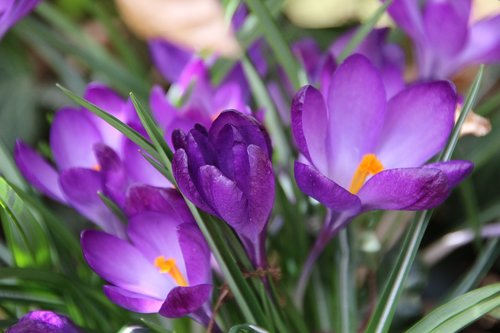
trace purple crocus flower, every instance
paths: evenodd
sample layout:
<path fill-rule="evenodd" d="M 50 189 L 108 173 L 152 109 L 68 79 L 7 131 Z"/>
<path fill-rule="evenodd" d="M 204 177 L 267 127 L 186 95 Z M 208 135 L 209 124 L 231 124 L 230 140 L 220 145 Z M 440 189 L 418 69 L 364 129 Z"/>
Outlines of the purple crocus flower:
<path fill-rule="evenodd" d="M 450 78 L 469 65 L 484 63 L 500 62 L 500 15 L 486 18 L 471 25 L 469 21 L 471 6 L 471 0 L 427 0 L 423 1 L 407 0 L 396 0 L 389 6 L 388 11 L 397 24 L 410 36 L 415 44 L 415 54 L 419 70 L 420 78 L 425 80 Z"/>
<path fill-rule="evenodd" d="M 192 217 L 181 195 L 173 189 L 163 189 L 144 186 L 131 188 L 126 209 L 130 217 L 127 229 L 128 241 L 100 231 L 83 231 L 81 239 L 83 254 L 88 264 L 97 274 L 111 284 L 104 286 L 105 295 L 113 302 L 131 311 L 142 313 L 158 313 L 171 319 L 188 315 L 206 325 L 209 320 L 207 302 L 211 294 L 212 287 L 210 283 L 210 254 L 208 246 Z"/>
<path fill-rule="evenodd" d="M 351 217 L 363 212 L 376 209 L 403 210 L 420 210 L 437 206 L 446 198 L 452 188 L 472 170 L 472 164 L 467 161 L 454 161 L 423 165 L 443 148 L 453 128 L 456 102 L 456 95 L 451 85 L 443 81 L 415 85 L 402 91 L 387 101 L 383 81 L 379 72 L 364 56 L 356 54 L 348 58 L 333 74 L 328 95 L 324 96 L 312 86 L 305 86 L 295 96 L 292 107 L 292 130 L 298 146 L 305 159 L 295 163 L 295 178 L 301 190 L 334 211 L 342 212 Z M 332 227 L 336 232 L 344 222 Z"/>
<path fill-rule="evenodd" d="M 364 212 L 374 210 L 420 210 L 432 208 L 442 203 L 456 185 L 471 172 L 473 165 L 467 161 L 453 161 L 424 164 L 443 148 L 453 128 L 456 102 L 456 94 L 449 82 L 441 81 L 417 84 L 403 90 L 388 100 L 380 73 L 366 57 L 356 54 L 349 57 L 340 65 L 332 76 L 330 86 L 326 96 L 312 86 L 305 86 L 295 95 L 292 106 L 292 132 L 303 159 L 295 162 L 295 178 L 298 186 L 306 194 L 317 200 L 329 209 L 330 215 L 305 264 L 296 295 L 300 299 L 313 264 L 331 238 L 336 234 L 354 217 Z"/>
<path fill-rule="evenodd" d="M 38 4 L 42 0 L 2 0 L 0 3 L 0 40 L 11 27 L 18 21 L 22 18 L 30 13 Z"/>
<path fill-rule="evenodd" d="M 238 234 L 254 263 L 258 266 L 265 266 L 264 247 L 264 230 L 272 210 L 274 199 L 274 177 L 271 162 L 271 147 L 269 138 L 262 125 L 252 117 L 235 111 L 223 111 L 208 130 L 198 124 L 186 134 L 178 129 L 173 134 L 173 143 L 176 150 L 172 163 L 173 173 L 181 192 L 199 208 L 226 221 Z"/>
<path fill-rule="evenodd" d="M 18 142 L 15 149 L 15 158 L 20 171 L 29 182 L 42 193 L 60 202 L 71 206 L 106 231 L 122 237 L 125 235 L 122 223 L 117 218 L 104 204 L 97 194 L 99 190 L 112 199 L 120 206 L 124 204 L 126 191 L 129 185 L 140 183 L 145 179 L 150 180 L 152 185 L 169 185 L 168 181 L 153 182 L 158 178 L 164 179 L 159 172 L 146 162 L 141 162 L 145 159 L 138 153 L 138 148 L 118 131 L 86 109 L 66 107 L 56 112 L 50 131 L 50 145 L 55 164 L 53 166 L 23 142 Z M 124 100 L 109 88 L 99 83 L 91 83 L 84 94 L 84 98 L 110 113 L 125 123 L 136 122 L 136 116 L 131 102 Z M 142 177 L 137 176 L 135 169 L 137 165 L 141 167 Z"/>
<path fill-rule="evenodd" d="M 28 313 L 21 318 L 17 323 L 6 330 L 6 333 L 77 333 L 81 332 L 67 317 L 51 311 L 37 310 Z"/>

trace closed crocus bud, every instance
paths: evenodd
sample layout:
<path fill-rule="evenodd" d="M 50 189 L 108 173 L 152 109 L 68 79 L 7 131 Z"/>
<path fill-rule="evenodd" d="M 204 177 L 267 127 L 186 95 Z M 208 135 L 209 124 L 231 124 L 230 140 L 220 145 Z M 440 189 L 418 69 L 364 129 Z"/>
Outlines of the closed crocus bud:
<path fill-rule="evenodd" d="M 176 150 L 173 161 L 173 173 L 181 192 L 199 208 L 210 214 L 215 215 L 229 224 L 239 236 L 255 265 L 260 266 L 265 265 L 263 242 L 264 231 L 271 212 L 274 200 L 274 177 L 271 162 L 271 149 L 269 137 L 259 122 L 252 117 L 236 111 L 223 111 L 208 130 L 198 125 L 186 134 L 176 130 L 173 135 L 173 143 Z"/>
<path fill-rule="evenodd" d="M 37 310 L 28 313 L 21 318 L 18 323 L 7 329 L 5 333 L 79 333 L 81 332 L 67 317 L 51 311 Z"/>

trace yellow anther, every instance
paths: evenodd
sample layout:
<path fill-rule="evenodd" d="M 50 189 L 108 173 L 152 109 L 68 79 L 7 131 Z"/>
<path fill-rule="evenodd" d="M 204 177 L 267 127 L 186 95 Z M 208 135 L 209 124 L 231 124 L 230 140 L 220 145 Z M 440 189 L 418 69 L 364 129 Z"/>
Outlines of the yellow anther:
<path fill-rule="evenodd" d="M 161 273 L 169 274 L 173 279 L 178 286 L 189 286 L 186 280 L 180 271 L 176 264 L 176 260 L 172 258 L 166 259 L 162 255 L 155 258 L 154 263 L 155 267 L 157 267 Z"/>
<path fill-rule="evenodd" d="M 384 168 L 381 162 L 377 159 L 376 155 L 372 154 L 364 155 L 353 176 L 349 190 L 352 194 L 357 194 L 365 182 L 367 177 L 371 175 L 374 175 L 384 170 Z"/>

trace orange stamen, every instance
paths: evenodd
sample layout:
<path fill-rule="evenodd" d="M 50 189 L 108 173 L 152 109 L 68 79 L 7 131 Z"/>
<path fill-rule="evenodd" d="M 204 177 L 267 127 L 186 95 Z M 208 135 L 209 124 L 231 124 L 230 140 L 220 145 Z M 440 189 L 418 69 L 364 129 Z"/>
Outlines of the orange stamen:
<path fill-rule="evenodd" d="M 101 172 L 101 167 L 98 163 L 96 164 L 95 165 L 91 167 L 91 169 L 99 172 L 100 170 Z"/>
<path fill-rule="evenodd" d="M 176 264 L 176 260 L 172 258 L 166 259 L 162 255 L 155 258 L 154 263 L 155 267 L 159 268 L 160 273 L 165 273 L 170 275 L 176 283 L 180 286 L 189 286 L 186 280 L 180 271 Z"/>
<path fill-rule="evenodd" d="M 365 182 L 368 176 L 378 174 L 376 173 L 382 172 L 384 168 L 381 162 L 377 158 L 375 154 L 371 154 L 364 155 L 353 176 L 349 190 L 352 194 L 357 194 Z"/>

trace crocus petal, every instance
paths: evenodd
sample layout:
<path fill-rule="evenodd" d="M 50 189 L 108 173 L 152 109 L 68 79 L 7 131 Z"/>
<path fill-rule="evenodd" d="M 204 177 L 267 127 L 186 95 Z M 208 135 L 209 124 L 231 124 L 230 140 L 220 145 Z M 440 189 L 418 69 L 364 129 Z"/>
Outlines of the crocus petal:
<path fill-rule="evenodd" d="M 134 110 L 132 106 L 126 107 L 127 103 L 131 104 L 131 100 L 127 102 L 123 99 L 115 92 L 104 84 L 94 82 L 89 84 L 83 97 L 88 101 L 117 118 L 121 121 L 127 123 L 130 119 Z M 124 135 L 106 122 L 89 111 L 85 110 L 90 118 L 99 130 L 105 143 L 116 151 L 121 155 L 122 143 L 124 139 Z"/>
<path fill-rule="evenodd" d="M 106 231 L 119 237 L 125 237 L 123 225 L 115 215 L 107 208 L 98 195 L 98 191 L 102 191 L 102 181 L 98 172 L 93 170 L 80 168 L 73 168 L 61 172 L 59 179 L 60 184 L 68 203 L 72 205 L 76 210 Z"/>
<path fill-rule="evenodd" d="M 83 112 L 70 108 L 64 108 L 55 114 L 50 133 L 50 144 L 55 161 L 60 170 L 68 169 L 73 167 L 92 168 L 98 164 L 93 150 L 94 145 L 102 140 L 101 136 L 94 124 L 88 118 Z"/>
<path fill-rule="evenodd" d="M 209 298 L 212 290 L 212 286 L 207 284 L 202 284 L 190 287 L 177 287 L 170 291 L 159 312 L 162 315 L 169 318 L 177 318 L 185 316 L 199 309 Z"/>
<path fill-rule="evenodd" d="M 34 310 L 25 315 L 14 325 L 8 328 L 4 333 L 81 333 L 81 331 L 72 323 L 70 319 L 65 316 L 59 314 L 51 311 L 41 310 Z"/>
<path fill-rule="evenodd" d="M 363 155 L 372 151 L 378 139 L 384 120 L 386 109 L 386 97 L 382 80 L 378 72 L 366 57 L 356 54 L 346 59 L 344 63 L 338 67 L 333 76 L 330 85 L 327 103 L 329 114 L 330 153 L 329 154 L 331 169 L 328 175 L 343 187 L 347 187 L 350 183 L 353 174 Z"/>
<path fill-rule="evenodd" d="M 500 15 L 496 15 L 496 16 L 479 21 L 471 27 L 468 41 L 461 53 L 457 57 L 458 59 L 454 62 L 456 67 L 459 68 L 467 64 L 491 63 L 500 61 L 500 34 L 497 32 L 500 31 Z"/>
<path fill-rule="evenodd" d="M 427 41 L 432 48 L 442 55 L 448 57 L 455 54 L 461 50 L 467 38 L 468 28 L 468 23 L 469 9 L 458 6 L 453 2 L 460 3 L 464 0 L 444 1 L 428 0 L 425 4 L 423 15 L 424 28 L 427 36 Z M 466 0 L 464 5 L 470 7 L 470 0 Z"/>
<path fill-rule="evenodd" d="M 258 232 L 253 224 L 248 223 L 248 203 L 243 193 L 238 187 L 234 181 L 224 176 L 220 170 L 211 165 L 205 165 L 199 169 L 200 185 L 203 190 L 203 195 L 206 202 L 210 204 L 216 214 L 239 232 L 242 232 L 254 235 Z"/>
<path fill-rule="evenodd" d="M 210 261 L 210 250 L 199 228 L 193 223 L 184 223 L 179 226 L 177 231 L 179 244 L 180 246 L 186 267 L 188 280 L 190 285 L 196 285 L 210 281 L 210 272 L 211 268 Z"/>
<path fill-rule="evenodd" d="M 442 203 L 449 193 L 449 188 L 448 179 L 445 173 L 437 169 L 425 168 L 404 168 L 400 169 L 392 169 L 383 171 L 370 178 L 361 189 L 358 194 L 363 206 L 363 211 L 374 210 L 420 210 L 432 208 Z"/>
<path fill-rule="evenodd" d="M 229 110 L 221 113 L 213 123 L 209 131 L 209 139 L 211 141 L 218 137 L 220 131 L 227 125 L 232 125 L 236 128 L 238 128 L 238 132 L 242 135 L 244 142 L 248 144 L 255 144 L 265 151 L 271 159 L 272 152 L 271 143 L 269 138 L 262 125 L 253 117 L 233 110 Z"/>
<path fill-rule="evenodd" d="M 99 163 L 103 186 L 103 193 L 107 196 L 121 207 L 123 207 L 125 203 L 125 196 L 128 185 L 128 181 L 123 164 L 119 157 L 114 150 L 107 146 L 102 144 L 97 144 L 94 148 L 97 159 Z"/>
<path fill-rule="evenodd" d="M 452 161 L 432 163 L 422 166 L 425 168 L 429 168 L 438 169 L 445 173 L 448 179 L 448 185 L 450 189 L 456 186 L 466 177 L 471 173 L 474 166 L 472 162 L 468 161 L 460 160 L 452 160 Z"/>
<path fill-rule="evenodd" d="M 189 172 L 188 160 L 186 152 L 182 149 L 178 149 L 175 153 L 172 163 L 173 175 L 176 181 L 180 191 L 192 202 L 201 209 L 209 213 L 215 214 L 214 213 L 213 209 L 207 204 L 194 183 Z"/>
<path fill-rule="evenodd" d="M 169 42 L 163 39 L 151 39 L 148 43 L 151 56 L 156 68 L 166 80 L 173 83 L 177 82 L 184 68 L 194 55 L 194 52 Z"/>
<path fill-rule="evenodd" d="M 326 206 L 336 211 L 348 211 L 354 214 L 360 209 L 361 203 L 357 196 L 352 194 L 328 178 L 323 175 L 314 168 L 308 165 L 295 161 L 294 168 L 295 178 L 298 186 L 305 194 L 317 200 Z"/>
<path fill-rule="evenodd" d="M 14 152 L 14 156 L 17 166 L 24 177 L 37 189 L 44 194 L 60 202 L 65 203 L 66 200 L 59 185 L 58 175 L 55 169 L 37 153 L 21 141 L 17 141 Z"/>
<path fill-rule="evenodd" d="M 172 186 L 166 177 L 162 174 L 143 156 L 141 148 L 136 144 L 127 138 L 125 141 L 123 150 L 124 152 L 124 166 L 132 184 L 144 184 L 161 187 L 170 187 Z"/>
<path fill-rule="evenodd" d="M 168 100 L 163 89 L 159 86 L 154 86 L 151 91 L 149 101 L 154 119 L 157 121 L 160 128 L 164 129 L 168 127 L 175 118 L 178 112 L 172 104 Z"/>
<path fill-rule="evenodd" d="M 177 233 L 177 227 L 183 222 L 175 217 L 173 214 L 152 212 L 143 212 L 130 219 L 128 227 L 128 234 L 135 247 L 140 250 L 144 257 L 153 265 L 157 257 L 162 256 L 167 259 L 172 258 L 176 261 L 176 265 L 184 276 L 186 276 L 186 270 L 183 256 L 179 244 Z"/>
<path fill-rule="evenodd" d="M 84 258 L 92 269 L 102 278 L 116 286 L 132 292 L 158 299 L 164 299 L 172 285 L 167 276 L 161 275 L 149 261 L 147 261 L 140 251 L 126 241 L 100 231 L 83 231 L 81 238 L 81 242 Z"/>
<path fill-rule="evenodd" d="M 423 24 L 418 1 L 412 0 L 394 0 L 388 8 L 388 12 L 391 16 L 403 30 L 411 36 L 416 39 L 422 39 L 424 35 L 424 31 Z"/>
<path fill-rule="evenodd" d="M 442 81 L 429 83 L 418 84 L 401 92 L 389 101 L 386 118 L 380 139 L 379 145 L 375 151 L 377 156 L 386 169 L 420 166 L 442 149 L 454 125 L 454 116 L 456 101 L 456 95 L 449 82 Z"/>
<path fill-rule="evenodd" d="M 299 90 L 292 101 L 291 114 L 291 126 L 295 141 L 301 153 L 308 158 L 311 163 L 324 174 L 328 174 L 328 161 L 329 159 L 327 145 L 329 144 L 327 130 L 328 122 L 326 106 L 322 95 L 317 89 L 311 86 L 305 86 Z"/>
<path fill-rule="evenodd" d="M 105 295 L 114 303 L 130 311 L 141 313 L 158 313 L 163 303 L 163 299 L 158 299 L 129 291 L 125 289 L 118 287 L 107 285 L 103 287 Z"/>
<path fill-rule="evenodd" d="M 245 106 L 246 104 L 243 99 L 243 91 L 241 87 L 241 83 L 237 82 L 227 82 L 216 89 L 213 99 L 214 107 L 212 111 L 211 118 L 215 119 L 218 114 L 224 110 L 230 109 L 234 109 L 238 110 L 245 111 Z"/>

